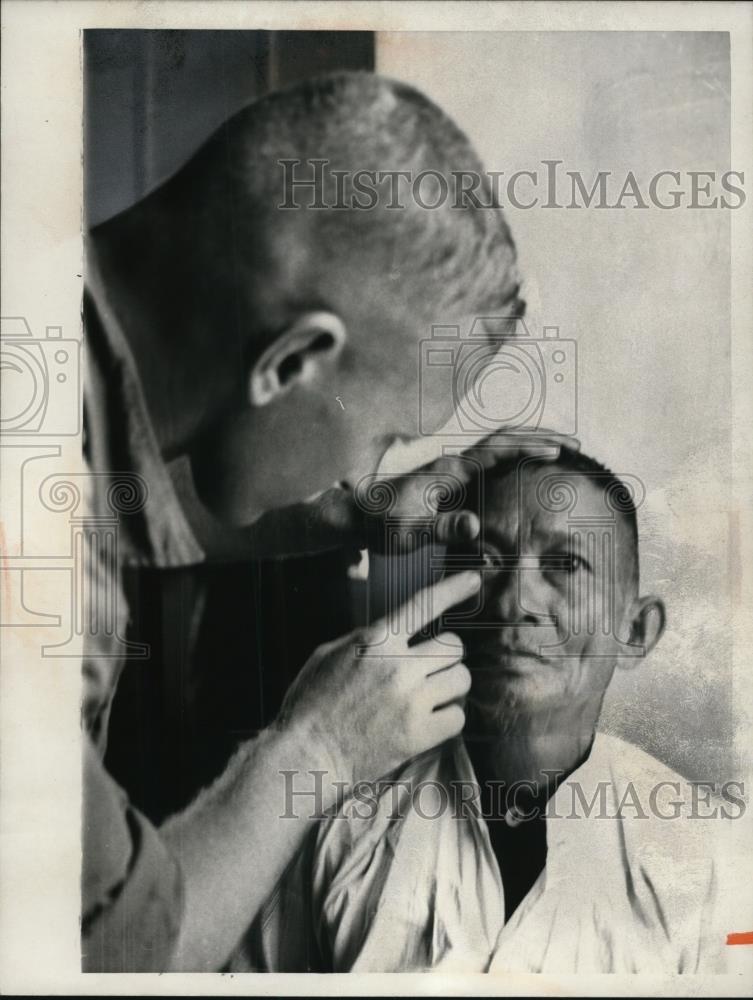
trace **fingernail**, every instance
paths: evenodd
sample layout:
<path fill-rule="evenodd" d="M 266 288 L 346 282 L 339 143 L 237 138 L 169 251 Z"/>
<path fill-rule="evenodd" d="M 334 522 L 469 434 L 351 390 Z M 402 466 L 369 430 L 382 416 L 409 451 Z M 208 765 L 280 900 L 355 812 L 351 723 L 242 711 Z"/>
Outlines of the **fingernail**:
<path fill-rule="evenodd" d="M 465 575 L 466 575 L 467 586 L 469 590 L 475 590 L 479 589 L 481 582 L 481 575 L 475 571 L 467 571 Z"/>
<path fill-rule="evenodd" d="M 465 536 L 470 540 L 474 539 L 477 535 L 480 527 L 478 518 L 474 513 L 466 512 L 460 517 L 460 526 Z"/>

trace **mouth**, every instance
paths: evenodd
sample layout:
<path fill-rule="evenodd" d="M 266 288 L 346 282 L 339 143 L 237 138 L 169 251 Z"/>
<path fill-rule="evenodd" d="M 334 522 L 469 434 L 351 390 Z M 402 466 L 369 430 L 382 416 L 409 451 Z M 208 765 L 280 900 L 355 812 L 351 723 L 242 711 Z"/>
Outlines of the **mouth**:
<path fill-rule="evenodd" d="M 482 645 L 470 651 L 468 657 L 469 665 L 472 670 L 481 670 L 485 672 L 518 672 L 518 668 L 529 669 L 537 665 L 545 666 L 551 664 L 550 658 L 544 656 L 528 647 L 494 643 Z"/>
<path fill-rule="evenodd" d="M 503 646 L 498 648 L 498 654 L 504 656 L 521 657 L 533 659 L 543 662 L 547 662 L 546 658 L 526 648 Z"/>

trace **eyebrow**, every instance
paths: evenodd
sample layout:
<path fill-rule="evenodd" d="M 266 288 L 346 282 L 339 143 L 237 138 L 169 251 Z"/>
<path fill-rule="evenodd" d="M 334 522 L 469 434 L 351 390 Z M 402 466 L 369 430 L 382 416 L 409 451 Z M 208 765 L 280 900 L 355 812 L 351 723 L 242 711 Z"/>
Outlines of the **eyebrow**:
<path fill-rule="evenodd" d="M 579 549 L 582 547 L 579 541 L 581 532 L 570 532 L 554 531 L 545 535 L 547 541 L 551 547 L 566 547 L 564 548 L 574 547 Z"/>
<path fill-rule="evenodd" d="M 579 542 L 580 532 L 575 531 L 570 533 L 559 530 L 534 532 L 534 538 L 542 538 L 548 548 L 564 547 L 568 548 L 573 547 L 580 550 L 583 544 Z M 517 538 L 503 535 L 494 528 L 487 530 L 482 530 L 480 538 L 482 544 L 487 541 L 504 549 L 517 548 Z"/>

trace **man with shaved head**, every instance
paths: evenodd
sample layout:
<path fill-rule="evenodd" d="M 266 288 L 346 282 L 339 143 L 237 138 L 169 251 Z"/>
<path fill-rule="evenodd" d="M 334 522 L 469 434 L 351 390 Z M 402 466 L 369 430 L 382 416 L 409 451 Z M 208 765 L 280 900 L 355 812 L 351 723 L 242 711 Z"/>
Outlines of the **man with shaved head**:
<path fill-rule="evenodd" d="M 177 174 L 133 207 L 89 234 L 85 312 L 90 369 L 86 405 L 86 457 L 94 474 L 93 513 L 105 513 L 119 474 L 138 484 L 143 506 L 122 515 L 118 566 L 108 565 L 104 545 L 90 562 L 90 594 L 105 593 L 123 563 L 170 568 L 214 559 L 220 524 L 233 526 L 232 549 L 248 558 L 380 544 L 380 517 L 360 509 L 354 488 L 375 470 L 392 440 L 417 436 L 419 342 L 435 318 L 468 329 L 477 313 L 518 314 L 515 249 L 500 212 L 447 204 L 429 212 L 412 202 L 400 210 L 391 205 L 392 192 L 380 187 L 375 207 L 322 210 L 353 171 L 482 171 L 466 137 L 434 104 L 409 87 L 368 74 L 339 74 L 310 81 L 252 104 L 223 125 Z M 316 767 L 326 772 L 325 801 L 335 802 L 337 783 L 355 774 L 374 778 L 461 731 L 465 715 L 456 700 L 469 686 L 459 641 L 412 640 L 409 614 L 395 610 L 390 648 L 360 656 L 383 635 L 379 623 L 317 650 L 301 673 L 275 726 L 242 746 L 221 777 L 187 809 L 156 829 L 132 806 L 102 765 L 109 711 L 123 659 L 115 641 L 125 627 L 93 636 L 86 649 L 83 918 L 84 968 L 97 971 L 221 969 L 310 828 L 310 821 L 280 820 L 280 771 Z M 285 209 L 285 163 L 293 159 L 304 169 L 319 160 L 321 187 L 294 209 Z M 430 510 L 438 540 L 455 543 L 475 536 L 479 522 L 470 512 Z M 465 599 L 478 587 L 478 573 L 468 572 L 438 584 L 430 594 L 434 616 Z M 410 476 L 393 483 L 392 528 L 417 513 Z M 421 402 L 422 419 L 437 428 L 451 415 L 452 398 L 427 392 Z"/>
<path fill-rule="evenodd" d="M 342 74 L 320 79 L 262 99 L 230 119 L 174 178 L 127 212 L 97 228 L 92 236 L 97 268 L 106 287 L 108 304 L 127 334 L 132 352 L 150 359 L 138 374 L 160 446 L 164 454 L 189 453 L 198 491 L 215 513 L 244 525 L 264 510 L 282 505 L 373 470 L 390 437 L 417 434 L 418 342 L 437 318 L 467 328 L 478 313 L 516 314 L 518 285 L 514 248 L 501 212 L 448 205 L 427 211 L 406 198 L 403 209 L 392 207 L 391 181 L 383 179 L 375 208 L 317 209 L 318 200 L 334 204 L 335 173 L 365 167 L 416 172 L 429 166 L 449 176 L 451 171 L 483 169 L 464 135 L 434 104 L 411 88 L 368 74 Z M 279 209 L 285 201 L 283 160 L 295 157 L 305 164 L 323 158 L 322 191 L 300 192 L 298 209 Z M 451 398 L 421 401 L 438 426 L 451 415 Z"/>

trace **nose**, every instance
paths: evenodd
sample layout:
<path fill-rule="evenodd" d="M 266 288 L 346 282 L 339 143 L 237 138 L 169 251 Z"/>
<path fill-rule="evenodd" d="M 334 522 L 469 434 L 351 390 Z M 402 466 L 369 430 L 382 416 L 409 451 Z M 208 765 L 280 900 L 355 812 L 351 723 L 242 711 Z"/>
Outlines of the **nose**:
<path fill-rule="evenodd" d="M 519 624 L 536 626 L 553 624 L 553 617 L 547 610 L 547 586 L 536 559 L 532 557 L 507 557 L 505 567 L 495 572 L 484 572 L 484 605 L 486 617 L 502 624 Z"/>

